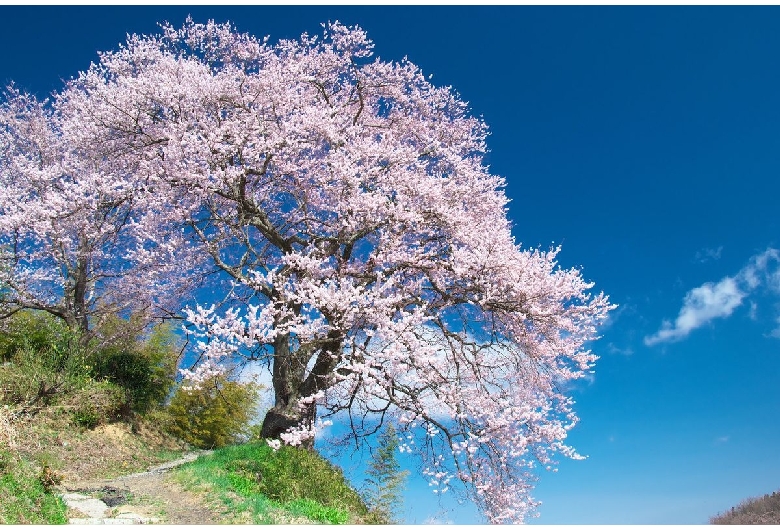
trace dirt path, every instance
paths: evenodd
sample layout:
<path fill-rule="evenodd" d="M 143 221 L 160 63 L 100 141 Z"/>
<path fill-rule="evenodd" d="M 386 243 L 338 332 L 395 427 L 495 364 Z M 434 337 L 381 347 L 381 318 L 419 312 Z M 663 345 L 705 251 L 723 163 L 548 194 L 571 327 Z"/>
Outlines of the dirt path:
<path fill-rule="evenodd" d="M 71 524 L 122 524 L 145 523 L 176 524 L 219 524 L 219 515 L 209 509 L 203 497 L 191 492 L 186 491 L 178 484 L 171 480 L 166 471 L 190 461 L 207 452 L 202 451 L 188 454 L 180 459 L 158 466 L 148 471 L 111 479 L 86 481 L 77 483 L 62 484 L 64 498 L 69 507 L 69 519 Z"/>

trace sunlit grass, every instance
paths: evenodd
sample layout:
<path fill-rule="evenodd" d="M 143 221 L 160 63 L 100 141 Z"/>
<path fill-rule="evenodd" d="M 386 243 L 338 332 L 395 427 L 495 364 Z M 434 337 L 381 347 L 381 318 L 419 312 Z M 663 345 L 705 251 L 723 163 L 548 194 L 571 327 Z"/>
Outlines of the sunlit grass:
<path fill-rule="evenodd" d="M 0 451 L 0 524 L 67 524 L 66 513 L 67 509 L 64 503 L 60 498 L 50 491 L 41 470 L 36 469 L 34 465 L 5 451 Z"/>
<path fill-rule="evenodd" d="M 226 522 L 249 524 L 270 524 L 295 521 L 300 518 L 319 523 L 342 524 L 348 523 L 357 524 L 365 522 L 369 512 L 357 492 L 349 486 L 342 473 L 315 452 L 299 448 L 287 447 L 274 451 L 264 443 L 252 443 L 220 449 L 180 468 L 174 475 L 185 487 L 206 492 L 207 496 L 225 507 Z"/>

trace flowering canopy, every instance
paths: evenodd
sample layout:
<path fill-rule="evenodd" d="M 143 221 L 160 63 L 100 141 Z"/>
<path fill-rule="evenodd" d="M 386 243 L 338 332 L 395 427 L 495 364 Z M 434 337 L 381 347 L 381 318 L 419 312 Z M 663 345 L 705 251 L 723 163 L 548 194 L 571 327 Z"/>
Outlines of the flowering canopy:
<path fill-rule="evenodd" d="M 374 433 L 382 421 L 393 419 L 405 438 L 401 450 L 422 455 L 432 485 L 445 492 L 456 478 L 492 522 L 520 522 L 536 506 L 530 495 L 534 465 L 551 465 L 556 454 L 578 458 L 563 440 L 577 419 L 562 388 L 591 370 L 596 357 L 585 348 L 612 306 L 604 295 L 591 295 L 579 271 L 559 269 L 555 261 L 558 250 L 522 249 L 512 238 L 502 178 L 491 174 L 483 162 L 487 128 L 449 88 L 432 86 L 416 65 L 372 59 L 372 44 L 361 29 L 327 24 L 321 37 L 307 36 L 273 45 L 234 31 L 230 25 L 187 23 L 179 30 L 165 24 L 159 36 L 131 36 L 123 49 L 101 55 L 100 61 L 69 84 L 57 101 L 80 144 L 94 146 L 102 160 L 132 168 L 131 176 L 151 214 L 137 217 L 137 234 L 180 233 L 185 255 L 204 255 L 231 280 L 229 290 L 219 293 L 227 310 L 208 304 L 184 310 L 189 324 L 201 338 L 201 363 L 187 375 L 192 379 L 208 377 L 234 354 L 270 362 L 275 401 L 263 424 L 263 436 L 291 444 L 310 442 L 320 420 L 337 415 L 358 435 Z"/>

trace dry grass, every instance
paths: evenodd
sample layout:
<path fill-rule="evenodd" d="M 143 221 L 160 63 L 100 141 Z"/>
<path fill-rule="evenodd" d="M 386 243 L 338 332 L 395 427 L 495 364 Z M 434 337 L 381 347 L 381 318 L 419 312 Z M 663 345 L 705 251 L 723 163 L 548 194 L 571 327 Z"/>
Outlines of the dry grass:
<path fill-rule="evenodd" d="M 18 432 L 14 424 L 12 409 L 7 406 L 0 406 L 0 448 L 6 448 L 11 450 L 15 450 L 17 446 Z"/>
<path fill-rule="evenodd" d="M 67 482 L 74 483 L 100 478 L 108 478 L 143 470 L 177 457 L 190 447 L 162 433 L 148 422 L 139 419 L 133 427 L 121 422 L 101 425 L 93 430 L 74 428 L 69 413 L 50 407 L 31 417 L 22 417 L 8 427 L 0 426 L 0 430 L 8 434 L 0 434 L 0 439 L 6 438 L 13 439 L 13 451 L 28 460 L 49 466 Z"/>

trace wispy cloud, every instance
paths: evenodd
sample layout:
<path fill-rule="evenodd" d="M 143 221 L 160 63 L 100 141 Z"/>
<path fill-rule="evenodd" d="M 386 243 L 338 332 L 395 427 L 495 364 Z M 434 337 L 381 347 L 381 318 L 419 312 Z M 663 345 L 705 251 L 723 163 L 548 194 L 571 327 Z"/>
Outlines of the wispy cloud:
<path fill-rule="evenodd" d="M 780 295 L 780 269 L 771 270 L 771 264 L 780 262 L 780 252 L 776 249 L 770 248 L 765 251 L 752 257 L 746 266 L 733 276 L 727 276 L 716 282 L 708 282 L 691 290 L 685 295 L 682 307 L 675 321 L 665 320 L 657 332 L 644 338 L 645 345 L 651 346 L 664 342 L 672 342 L 682 340 L 694 330 L 718 318 L 727 318 L 739 307 L 750 293 L 763 286 Z M 778 327 L 772 334 L 780 339 L 780 321 L 778 321 Z M 751 302 L 751 314 L 755 315 L 755 303 Z"/>
<path fill-rule="evenodd" d="M 780 316 L 776 318 L 776 325 L 775 329 L 772 330 L 770 334 L 772 337 L 780 339 Z"/>
<path fill-rule="evenodd" d="M 628 356 L 633 355 L 634 351 L 630 346 L 622 348 L 615 345 L 615 344 L 611 342 L 606 345 L 606 351 L 610 354 L 617 355 L 621 355 Z"/>
<path fill-rule="evenodd" d="M 721 245 L 717 249 L 705 248 L 697 252 L 695 256 L 695 260 L 701 263 L 703 263 L 711 260 L 715 261 L 720 259 L 723 248 Z"/>

